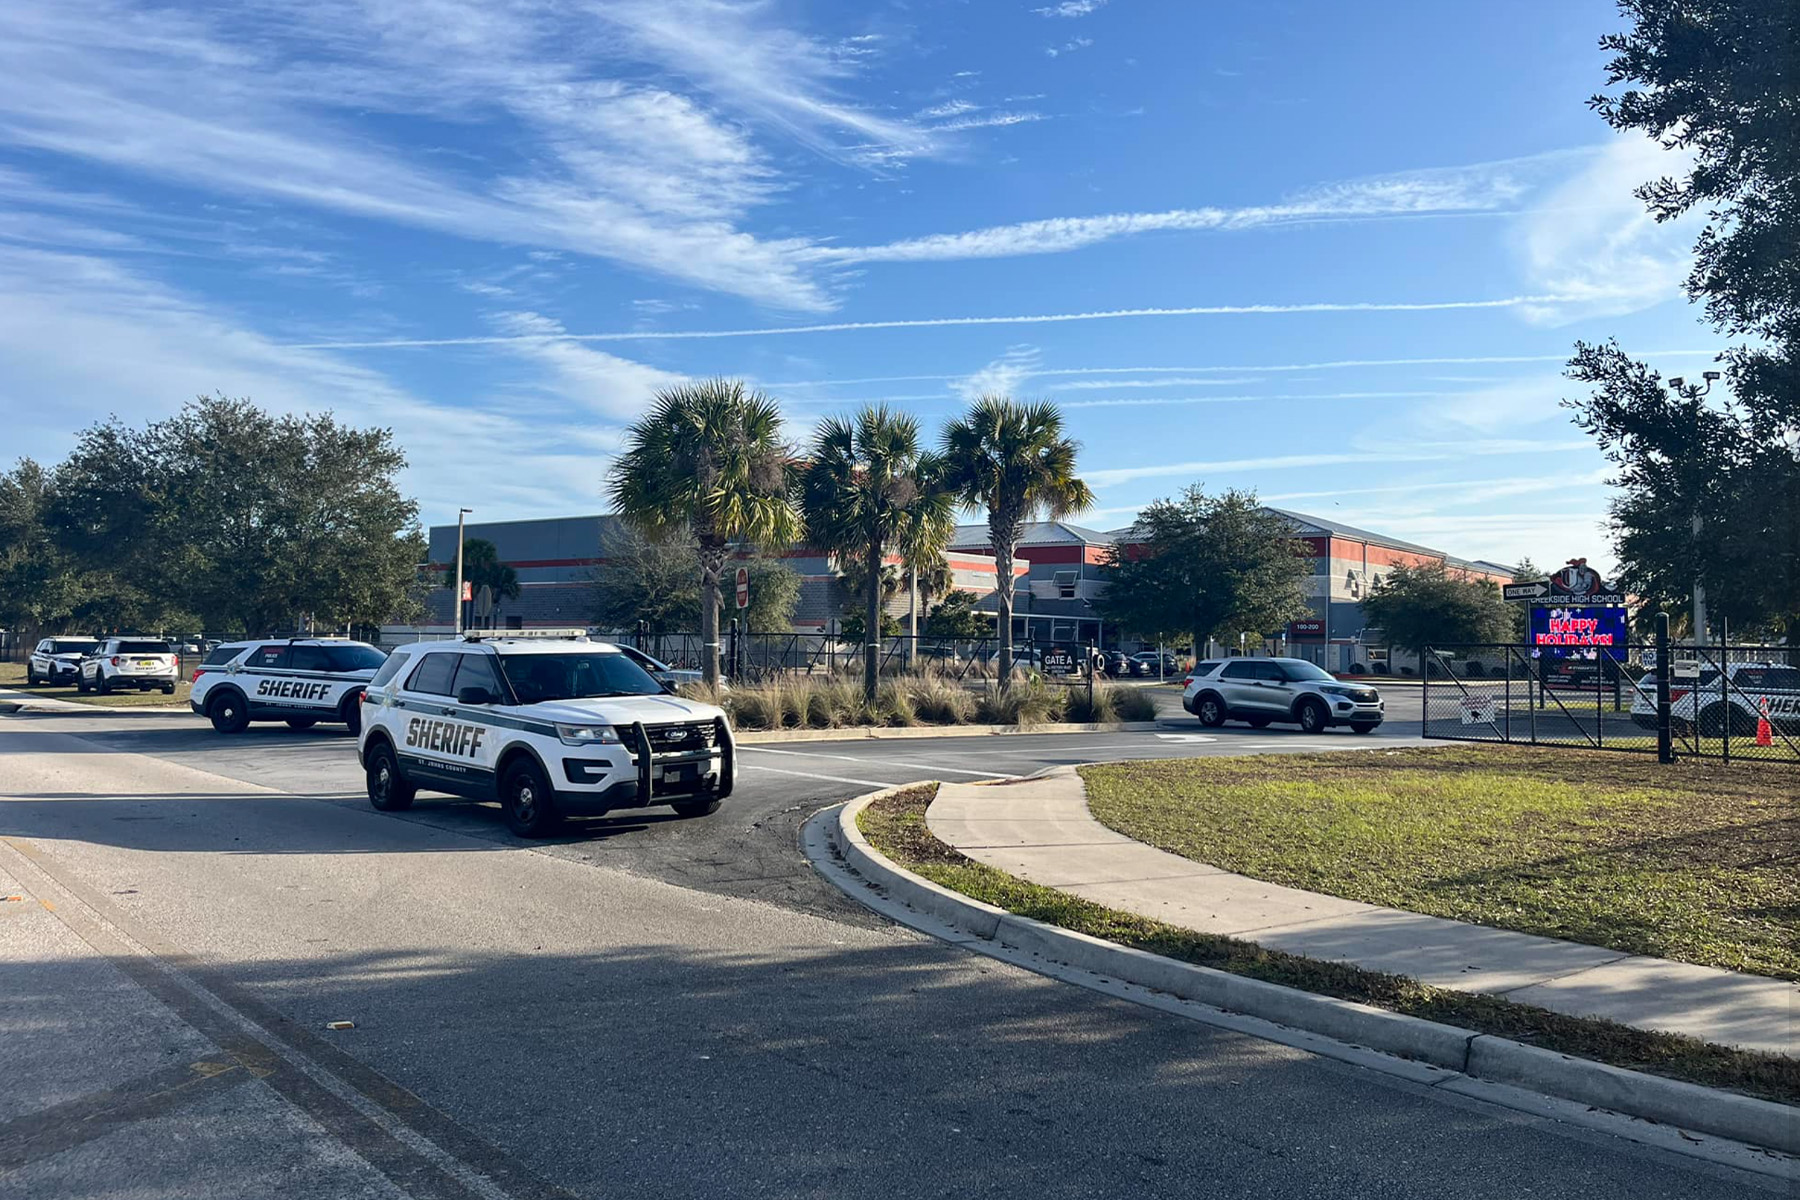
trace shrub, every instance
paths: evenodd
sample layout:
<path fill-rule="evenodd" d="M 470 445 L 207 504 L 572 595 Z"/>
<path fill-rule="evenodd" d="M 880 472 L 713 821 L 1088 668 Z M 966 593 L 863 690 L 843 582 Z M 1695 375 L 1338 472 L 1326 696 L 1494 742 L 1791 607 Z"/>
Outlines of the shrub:
<path fill-rule="evenodd" d="M 888 681 L 879 685 L 873 711 L 870 715 L 869 723 L 894 726 L 911 726 L 918 723 L 918 717 L 908 683 L 901 681 Z"/>
<path fill-rule="evenodd" d="M 983 722 L 1027 726 L 1062 720 L 1069 701 L 1064 688 L 1045 684 L 1041 679 L 1024 678 L 1015 681 L 1010 688 L 985 693 L 977 703 L 977 718 Z"/>
<path fill-rule="evenodd" d="M 939 676 L 926 675 L 909 681 L 913 706 L 920 721 L 930 724 L 965 724 L 974 719 L 976 707 L 975 697 L 959 683 Z"/>

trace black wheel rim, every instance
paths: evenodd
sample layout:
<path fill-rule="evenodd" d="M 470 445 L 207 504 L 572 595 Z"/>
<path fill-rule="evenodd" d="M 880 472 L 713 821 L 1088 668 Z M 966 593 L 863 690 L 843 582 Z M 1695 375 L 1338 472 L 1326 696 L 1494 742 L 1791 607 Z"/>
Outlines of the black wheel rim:
<path fill-rule="evenodd" d="M 516 819 L 523 825 L 530 825 L 534 822 L 536 805 L 535 791 L 530 781 L 521 782 L 515 792 L 514 805 Z"/>
<path fill-rule="evenodd" d="M 392 770 L 385 760 L 378 763 L 373 782 L 373 789 L 376 799 L 384 803 L 391 799 L 393 788 Z"/>

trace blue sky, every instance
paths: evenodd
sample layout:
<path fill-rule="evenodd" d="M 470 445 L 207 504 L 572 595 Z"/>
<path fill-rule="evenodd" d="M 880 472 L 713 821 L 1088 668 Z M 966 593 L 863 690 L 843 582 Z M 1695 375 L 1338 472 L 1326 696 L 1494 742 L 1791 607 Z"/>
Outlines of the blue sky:
<path fill-rule="evenodd" d="M 783 400 L 799 439 L 818 415 L 883 398 L 935 425 L 984 387 L 1062 402 L 1100 502 L 1082 521 L 1106 529 L 1190 482 L 1254 488 L 1270 501 L 1486 559 L 1610 557 L 1602 531 L 1605 463 L 1557 405 L 1574 388 L 1558 374 L 1574 339 L 1612 336 L 1674 373 L 1698 370 L 1719 346 L 1679 294 L 1693 227 L 1650 223 L 1630 188 L 1682 163 L 1647 140 L 1614 136 L 1583 103 L 1603 82 L 1599 36 L 1620 26 L 1609 0 L 1230 4 L 1180 0 L 874 0 L 859 4 L 704 0 L 330 0 L 163 5 L 122 0 L 13 0 L 0 61 L 0 456 L 59 457 L 78 427 L 111 413 L 146 420 L 212 390 L 396 428 L 427 523 L 453 519 L 459 501 L 489 520 L 598 510 L 607 459 L 654 389 L 693 375 L 741 374 Z"/>

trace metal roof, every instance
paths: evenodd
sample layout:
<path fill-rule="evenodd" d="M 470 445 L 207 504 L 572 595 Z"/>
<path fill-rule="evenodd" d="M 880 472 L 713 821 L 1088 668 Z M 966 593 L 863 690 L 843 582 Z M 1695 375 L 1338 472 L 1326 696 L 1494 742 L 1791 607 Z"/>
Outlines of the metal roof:
<path fill-rule="evenodd" d="M 1064 544 L 1073 545 L 1105 545 L 1114 541 L 1112 535 L 1063 521 L 1028 522 L 1023 528 L 1018 544 L 1024 546 Z M 990 532 L 987 523 L 958 525 L 950 548 L 957 550 L 975 550 L 987 548 L 990 544 Z"/>

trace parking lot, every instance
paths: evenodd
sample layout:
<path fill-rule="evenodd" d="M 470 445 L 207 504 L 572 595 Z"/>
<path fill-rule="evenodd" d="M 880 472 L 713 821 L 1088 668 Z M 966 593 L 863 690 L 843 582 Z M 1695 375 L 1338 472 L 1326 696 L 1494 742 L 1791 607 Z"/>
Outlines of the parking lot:
<path fill-rule="evenodd" d="M 721 812 L 707 819 L 679 820 L 667 807 L 627 811 L 571 824 L 568 834 L 542 843 L 520 842 L 499 822 L 497 806 L 426 793 L 411 811 L 380 816 L 580 862 L 621 869 L 712 892 L 759 899 L 863 921 L 863 911 L 811 872 L 797 850 L 799 828 L 816 809 L 876 788 L 932 777 L 966 781 L 1024 775 L 1059 765 L 1113 759 L 1283 752 L 1419 744 L 1419 688 L 1398 686 L 1385 693 L 1391 719 L 1373 735 L 1359 736 L 1341 728 L 1310 737 L 1289 726 L 1254 730 L 1236 722 L 1208 731 L 1181 710 L 1174 689 L 1156 689 L 1164 729 L 1154 732 L 1091 734 L 1033 734 L 786 742 L 740 747 L 740 782 Z M 363 776 L 352 741 L 339 726 L 321 725 L 302 733 L 278 724 L 256 724 L 243 734 L 223 737 L 201 719 L 183 711 L 21 716 L 34 729 L 73 734 L 96 748 L 147 755 L 243 783 L 366 810 Z"/>

